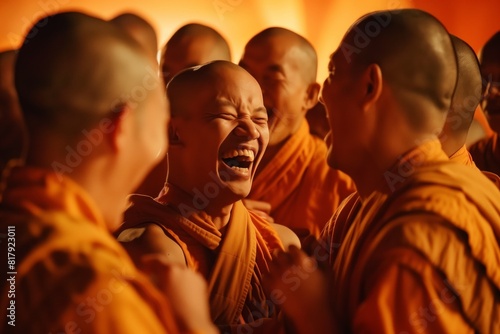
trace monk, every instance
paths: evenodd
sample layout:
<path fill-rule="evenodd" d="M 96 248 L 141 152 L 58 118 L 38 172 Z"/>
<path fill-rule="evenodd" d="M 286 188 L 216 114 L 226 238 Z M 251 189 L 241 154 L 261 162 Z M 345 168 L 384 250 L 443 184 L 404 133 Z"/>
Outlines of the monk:
<path fill-rule="evenodd" d="M 303 241 L 310 235 L 318 237 L 321 230 L 336 208 L 344 198 L 355 190 L 352 180 L 345 174 L 328 166 L 325 160 L 327 149 L 323 140 L 310 134 L 305 113 L 317 103 L 320 86 L 316 81 L 317 59 L 315 50 L 305 38 L 287 29 L 275 27 L 260 32 L 247 43 L 240 64 L 252 74 L 260 84 L 264 97 L 264 102 L 269 114 L 271 132 L 269 144 L 258 170 L 249 196 L 245 203 L 249 209 L 258 210 L 262 216 L 291 228 Z"/>
<path fill-rule="evenodd" d="M 24 124 L 14 84 L 14 68 L 16 56 L 16 50 L 7 50 L 0 53 L 0 131 L 1 135 L 0 140 L 0 202 L 2 190 L 5 186 L 4 180 L 8 175 L 13 167 L 24 164 L 27 142 Z"/>
<path fill-rule="evenodd" d="M 161 61 L 161 67 L 165 84 L 169 82 L 173 76 L 184 69 L 216 60 L 222 60 L 231 61 L 230 49 L 226 40 L 217 31 L 210 27 L 201 24 L 191 23 L 180 27 L 167 42 L 162 52 Z M 144 194 L 153 197 L 157 197 L 164 185 L 167 177 L 168 169 L 168 160 L 166 155 L 161 162 L 155 166 L 151 172 L 146 177 L 135 193 Z"/>
<path fill-rule="evenodd" d="M 136 14 L 127 12 L 118 15 L 109 21 L 123 29 L 147 51 L 156 62 L 158 50 L 157 37 L 155 29 L 151 25 L 150 23 L 140 16 Z"/>
<path fill-rule="evenodd" d="M 493 131 L 491 135 L 481 140 L 470 146 L 469 150 L 477 166 L 483 170 L 492 172 L 496 174 L 500 174 L 500 138 L 498 134 L 500 131 L 500 32 L 498 32 L 490 38 L 483 48 L 480 55 L 481 71 L 484 86 L 484 96 L 482 106 L 486 114 L 490 126 Z"/>
<path fill-rule="evenodd" d="M 231 61 L 231 54 L 229 46 L 225 38 L 216 30 L 206 25 L 195 23 L 189 23 L 178 29 L 166 43 L 162 52 L 161 63 L 161 68 L 165 83 L 167 83 L 178 73 L 182 70 L 194 66 L 204 64 L 211 61 L 218 60 L 222 60 Z"/>
<path fill-rule="evenodd" d="M 9 176 L 0 207 L 0 229 L 10 237 L 2 240 L 3 254 L 11 253 L 7 279 L 2 279 L 0 303 L 3 317 L 0 332 L 37 333 L 83 332 L 88 333 L 143 333 L 214 332 L 205 299 L 206 286 L 200 276 L 183 268 L 167 267 L 163 258 L 151 256 L 144 260 L 143 267 L 148 268 L 157 287 L 144 275 L 139 272 L 126 252 L 110 234 L 119 224 L 126 202 L 126 196 L 137 184 L 166 148 L 165 131 L 167 119 L 167 106 L 160 78 L 148 74 L 146 67 L 155 66 L 145 51 L 130 37 L 111 23 L 78 12 L 65 12 L 43 18 L 32 27 L 18 53 L 15 70 L 15 84 L 31 141 L 25 166 L 14 169 Z M 133 91 L 144 87 L 142 99 L 134 99 Z M 38 30 L 39 25 L 47 21 L 47 25 Z"/>
<path fill-rule="evenodd" d="M 170 166 L 167 184 L 158 198 L 138 195 L 131 196 L 131 206 L 126 210 L 118 238 L 134 259 L 150 254 L 163 254 L 173 263 L 193 268 L 208 280 L 212 320 L 223 330 L 232 327 L 235 332 L 242 331 L 237 325 L 250 324 L 250 329 L 277 316 L 277 309 L 268 306 L 268 296 L 264 294 L 261 282 L 262 276 L 267 272 L 272 252 L 290 244 L 299 245 L 298 238 L 288 229 L 282 226 L 273 226 L 257 215 L 247 210 L 241 201 L 249 192 L 256 169 L 264 153 L 269 138 L 267 114 L 258 83 L 245 70 L 230 62 L 217 61 L 182 71 L 170 81 L 166 91 L 171 104 L 172 117 L 169 129 L 170 148 L 168 154 Z"/>
<path fill-rule="evenodd" d="M 440 145 L 435 129 L 443 126 L 449 109 L 456 80 L 456 63 L 450 37 L 440 22 L 429 14 L 415 9 L 371 13 L 358 20 L 348 31 L 329 63 L 329 75 L 324 84 L 321 95 L 329 116 L 332 132 L 328 139 L 329 146 L 328 163 L 348 173 L 356 183 L 358 192 L 343 203 L 325 229 L 325 238 L 332 241 L 331 254 L 325 254 L 324 249 L 317 249 L 315 254 L 319 261 L 330 262 L 332 271 L 327 277 L 318 268 L 318 262 L 295 248 L 278 256 L 271 269 L 269 288 L 284 294 L 282 307 L 295 324 L 298 333 L 447 333 L 496 332 L 500 323 L 500 305 L 498 297 L 500 290 L 500 200 L 500 192 L 481 172 L 473 168 L 450 161 Z M 282 275 L 289 273 L 294 270 L 296 280 L 284 280 Z M 362 38 L 363 34 L 370 37 L 369 41 Z"/>

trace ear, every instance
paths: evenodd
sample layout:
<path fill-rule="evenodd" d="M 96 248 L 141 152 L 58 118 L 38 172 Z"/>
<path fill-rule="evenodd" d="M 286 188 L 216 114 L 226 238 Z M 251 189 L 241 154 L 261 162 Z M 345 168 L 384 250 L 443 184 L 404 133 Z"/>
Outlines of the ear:
<path fill-rule="evenodd" d="M 101 129 L 107 137 L 113 152 L 117 152 L 127 146 L 130 139 L 130 135 L 133 128 L 133 125 L 136 121 L 133 116 L 133 112 L 131 108 L 128 104 L 121 104 L 115 108 L 113 112 L 105 119 L 100 122 Z"/>
<path fill-rule="evenodd" d="M 169 123 L 168 129 L 169 145 L 173 146 L 174 145 L 176 146 L 182 144 L 182 142 L 179 133 L 178 128 L 173 120 L 172 119 Z"/>
<path fill-rule="evenodd" d="M 363 105 L 363 110 L 367 111 L 373 108 L 379 100 L 383 89 L 382 70 L 378 64 L 370 64 L 366 69 L 363 75 L 362 81 L 363 85 L 362 89 L 363 89 L 362 93 L 363 95 L 361 101 Z"/>
<path fill-rule="evenodd" d="M 309 85 L 306 91 L 306 95 L 304 103 L 304 106 L 306 111 L 314 107 L 318 102 L 318 98 L 321 87 L 318 83 L 314 82 Z"/>

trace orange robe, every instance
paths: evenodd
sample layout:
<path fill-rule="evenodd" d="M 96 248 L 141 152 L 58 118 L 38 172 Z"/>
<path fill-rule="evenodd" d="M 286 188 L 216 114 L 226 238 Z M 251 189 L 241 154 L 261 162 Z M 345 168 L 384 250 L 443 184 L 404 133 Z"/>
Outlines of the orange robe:
<path fill-rule="evenodd" d="M 15 298 L 7 297 L 12 285 L 2 278 L 1 312 L 2 318 L 0 332 L 37 333 L 78 333 L 177 333 L 169 304 L 144 276 L 138 272 L 126 252 L 107 230 L 102 216 L 86 193 L 75 183 L 52 172 L 39 169 L 25 167 L 13 170 L 0 209 L 0 219 L 1 233 L 7 233 L 8 226 L 15 226 L 15 250 L 10 250 L 15 256 L 15 286 Z M 8 325 L 10 311 L 5 314 L 8 306 L 15 300 L 15 328 Z M 6 254 L 7 242 L 1 242 L 2 254 Z"/>
<path fill-rule="evenodd" d="M 147 196 L 135 195 L 130 196 L 131 205 L 124 214 L 124 223 L 120 228 L 118 233 L 130 228 L 140 227 L 149 224 L 155 224 L 162 228 L 166 235 L 176 242 L 181 248 L 184 254 L 187 266 L 200 272 L 208 281 L 210 306 L 212 319 L 216 325 L 222 328 L 226 326 L 251 323 L 267 318 L 277 318 L 277 308 L 265 294 L 262 285 L 262 276 L 268 272 L 272 250 L 284 250 L 280 239 L 270 224 L 245 208 L 241 201 L 236 202 L 233 207 L 230 220 L 227 225 L 224 234 L 219 231 L 205 212 L 194 210 L 190 196 L 174 186 L 170 186 L 157 200 Z M 252 328 L 253 333 L 258 329 Z"/>
<path fill-rule="evenodd" d="M 483 139 L 475 143 L 469 147 L 469 151 L 475 162 L 478 168 L 482 170 L 491 172 L 500 175 L 500 139 L 499 134 L 495 132 L 489 137 Z"/>
<path fill-rule="evenodd" d="M 354 182 L 344 173 L 330 168 L 326 163 L 327 149 L 324 141 L 310 134 L 307 123 L 305 119 L 298 132 L 291 136 L 278 153 L 256 177 L 253 183 L 249 199 L 267 202 L 271 205 L 271 215 L 276 223 L 284 225 L 293 230 L 302 241 L 309 234 L 318 237 L 322 229 L 342 200 L 355 191 Z"/>
<path fill-rule="evenodd" d="M 448 161 L 438 142 L 434 141 L 424 144 L 406 155 L 394 169 L 385 175 L 393 191 L 388 194 L 375 192 L 362 201 L 357 194 L 351 196 L 328 224 L 322 236 L 334 251 L 332 255 L 333 279 L 332 299 L 334 303 L 335 317 L 340 332 L 421 333 L 468 333 L 477 332 L 492 333 L 500 329 L 500 302 L 498 298 L 500 291 L 500 191 L 481 173 L 475 169 Z"/>

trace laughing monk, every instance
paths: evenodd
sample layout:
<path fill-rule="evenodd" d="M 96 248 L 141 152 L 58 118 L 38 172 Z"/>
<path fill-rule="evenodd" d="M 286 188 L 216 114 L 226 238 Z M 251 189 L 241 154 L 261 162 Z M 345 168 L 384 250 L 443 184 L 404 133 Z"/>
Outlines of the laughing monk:
<path fill-rule="evenodd" d="M 318 237 L 321 230 L 341 201 L 355 190 L 352 180 L 344 173 L 330 168 L 325 161 L 327 148 L 323 140 L 310 134 L 305 115 L 317 102 L 320 85 L 316 82 L 317 62 L 316 52 L 310 43 L 300 35 L 283 28 L 269 28 L 256 35 L 247 43 L 240 65 L 249 71 L 259 82 L 264 96 L 264 103 L 269 113 L 271 131 L 269 145 L 260 165 L 250 194 L 245 202 L 248 208 L 260 211 L 263 216 L 268 216 L 277 223 L 285 225 L 295 231 L 303 241 L 309 234 Z"/>
<path fill-rule="evenodd" d="M 279 235 L 268 222 L 246 209 L 241 201 L 249 192 L 257 166 L 263 155 L 269 139 L 267 112 L 263 104 L 259 85 L 243 68 L 226 61 L 216 61 L 202 66 L 188 69 L 175 76 L 168 85 L 167 92 L 171 105 L 172 117 L 169 129 L 170 148 L 168 153 L 170 168 L 167 184 L 159 197 L 155 199 L 148 196 L 135 195 L 131 196 L 131 206 L 126 210 L 118 238 L 134 259 L 149 254 L 164 254 L 173 263 L 185 265 L 198 271 L 208 280 L 211 312 L 214 323 L 222 328 L 231 327 L 236 331 L 238 325 L 251 323 L 256 326 L 266 318 L 276 318 L 277 312 L 264 292 L 261 283 L 262 275 L 268 272 L 272 251 L 284 249 L 280 237 L 286 247 L 290 242 L 298 246 L 298 238 L 287 228 L 278 226 Z"/>
<path fill-rule="evenodd" d="M 435 129 L 443 127 L 456 82 L 456 62 L 450 37 L 440 22 L 427 13 L 413 9 L 377 12 L 363 17 L 352 26 L 331 58 L 329 66 L 330 73 L 323 86 L 322 99 L 326 106 L 332 130 L 328 160 L 329 164 L 347 172 L 355 181 L 359 196 L 354 206 L 336 213 L 326 230 L 334 232 L 325 238 L 335 239 L 336 232 L 344 234 L 338 247 L 332 247 L 336 252 L 328 278 L 318 269 L 316 261 L 298 250 L 280 254 L 272 266 L 269 286 L 284 293 L 283 309 L 295 323 L 298 333 L 447 333 L 496 332 L 500 324 L 500 192 L 479 170 L 449 161 L 438 140 Z M 287 284 L 282 277 L 291 267 L 301 274 L 300 286 Z M 368 32 L 372 36 L 362 49 L 357 46 Z M 328 256 L 318 251 L 318 260 L 328 260 Z"/>
<path fill-rule="evenodd" d="M 2 317 L 0 332 L 37 333 L 58 332 L 115 333 L 176 333 L 180 331 L 214 332 L 214 327 L 209 318 L 208 304 L 202 299 L 207 287 L 200 276 L 181 268 L 164 266 L 161 258 L 148 257 L 144 267 L 153 267 L 158 289 L 139 272 L 126 252 L 110 233 L 119 223 L 126 204 L 126 196 L 158 159 L 166 145 L 166 102 L 160 79 L 151 77 L 144 68 L 154 65 L 143 49 L 125 33 L 110 23 L 84 14 L 69 12 L 43 18 L 32 27 L 19 51 L 15 71 L 15 83 L 31 141 L 25 166 L 14 169 L 10 175 L 0 208 L 0 227 L 2 232 L 15 234 L 15 262 L 8 270 L 17 273 L 2 280 L 0 301 Z M 141 101 L 132 100 L 130 92 L 146 83 L 150 89 Z M 15 300 L 7 294 L 15 285 Z M 0 245 L 7 254 L 7 238 Z"/>
<path fill-rule="evenodd" d="M 231 61 L 230 49 L 227 42 L 217 31 L 210 27 L 201 24 L 193 23 L 189 23 L 178 29 L 167 42 L 162 52 L 161 61 L 161 68 L 165 84 L 166 84 L 180 71 L 190 67 L 204 64 L 211 61 L 220 60 Z M 168 174 L 168 160 L 166 155 L 161 162 L 155 166 L 151 172 L 146 177 L 143 182 L 135 192 L 141 194 L 157 197 L 164 185 Z"/>

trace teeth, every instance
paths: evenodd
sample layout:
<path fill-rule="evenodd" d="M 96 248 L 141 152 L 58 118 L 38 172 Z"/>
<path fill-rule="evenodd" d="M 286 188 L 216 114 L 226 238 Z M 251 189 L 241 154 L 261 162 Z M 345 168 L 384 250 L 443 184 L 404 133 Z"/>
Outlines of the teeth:
<path fill-rule="evenodd" d="M 246 149 L 233 149 L 233 150 L 223 153 L 222 158 L 224 159 L 237 157 L 238 156 L 245 157 L 244 161 L 246 161 L 253 162 L 255 157 L 254 153 L 252 150 Z"/>

